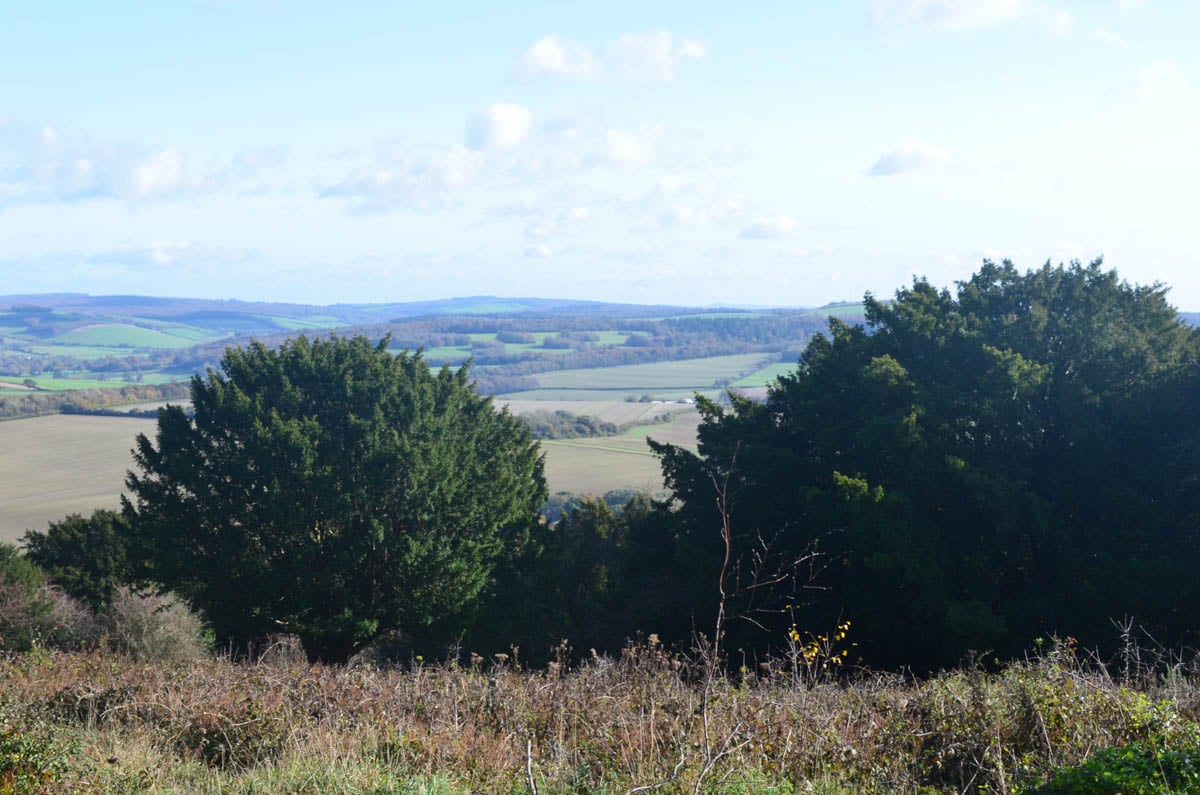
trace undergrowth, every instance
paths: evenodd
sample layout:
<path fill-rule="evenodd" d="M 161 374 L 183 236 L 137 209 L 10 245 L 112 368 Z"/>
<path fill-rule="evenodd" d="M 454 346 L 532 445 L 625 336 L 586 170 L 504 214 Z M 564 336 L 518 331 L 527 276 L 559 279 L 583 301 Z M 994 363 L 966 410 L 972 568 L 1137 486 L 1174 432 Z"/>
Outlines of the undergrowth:
<path fill-rule="evenodd" d="M 206 657 L 154 662 L 109 652 L 33 650 L 0 657 L 0 792 L 467 793 L 909 793 L 1029 793 L 1186 792 L 1200 787 L 1200 687 L 1182 666 L 1134 681 L 1078 659 L 1069 643 L 992 673 L 972 666 L 924 680 L 860 671 L 799 680 L 782 665 L 713 680 L 706 698 L 696 662 L 667 651 L 652 637 L 613 659 L 595 657 L 569 670 L 564 661 L 534 672 L 505 655 L 464 665 L 309 667 L 285 648 L 251 664 Z"/>

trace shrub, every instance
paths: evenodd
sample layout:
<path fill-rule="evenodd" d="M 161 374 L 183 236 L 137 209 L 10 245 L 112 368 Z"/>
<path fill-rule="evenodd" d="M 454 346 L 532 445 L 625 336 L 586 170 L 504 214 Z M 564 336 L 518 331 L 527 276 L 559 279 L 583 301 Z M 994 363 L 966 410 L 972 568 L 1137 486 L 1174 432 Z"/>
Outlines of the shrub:
<path fill-rule="evenodd" d="M 39 644 L 69 647 L 81 646 L 94 636 L 95 627 L 91 614 L 57 587 L 46 583 L 44 574 L 11 544 L 0 544 L 0 648 L 12 651 L 26 651 Z"/>
<path fill-rule="evenodd" d="M 109 642 L 115 650 L 139 659 L 167 662 L 194 660 L 202 656 L 210 646 L 202 619 L 174 594 L 163 596 L 136 592 L 123 586 L 114 592 L 111 605 L 102 616 L 102 623 L 107 632 Z"/>

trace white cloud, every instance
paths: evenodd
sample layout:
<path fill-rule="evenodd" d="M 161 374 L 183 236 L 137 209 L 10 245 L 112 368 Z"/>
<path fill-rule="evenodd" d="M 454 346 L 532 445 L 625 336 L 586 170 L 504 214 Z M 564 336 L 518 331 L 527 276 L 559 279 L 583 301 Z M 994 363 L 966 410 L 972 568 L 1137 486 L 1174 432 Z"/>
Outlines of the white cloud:
<path fill-rule="evenodd" d="M 673 34 L 665 30 L 628 34 L 621 35 L 611 47 L 610 59 L 619 72 L 628 79 L 640 81 L 669 81 L 674 79 L 677 67 L 685 61 L 702 59 L 706 52 L 702 42 L 691 39 L 682 39 L 677 42 Z"/>
<path fill-rule="evenodd" d="M 952 159 L 949 153 L 940 147 L 910 142 L 882 156 L 867 172 L 868 176 L 886 176 L 943 166 L 949 163 Z"/>
<path fill-rule="evenodd" d="M 1144 67 L 1139 70 L 1135 91 L 1138 97 L 1144 100 L 1158 100 L 1171 97 L 1187 91 L 1189 83 L 1185 73 L 1178 64 L 1167 61 L 1158 61 Z"/>
<path fill-rule="evenodd" d="M 598 77 L 600 72 L 600 63 L 587 48 L 556 33 L 552 33 L 535 42 L 521 57 L 514 68 L 517 75 L 526 79 L 544 75 L 557 75 L 578 79 L 590 79 Z"/>
<path fill-rule="evenodd" d="M 114 249 L 89 255 L 84 259 L 90 264 L 121 265 L 135 267 L 163 268 L 169 266 L 185 267 L 198 266 L 214 266 L 246 261 L 257 257 L 256 252 L 244 249 L 227 249 L 188 240 L 156 240 L 147 244 L 127 242 Z"/>
<path fill-rule="evenodd" d="M 232 170 L 242 177 L 251 178 L 264 170 L 278 167 L 287 163 L 288 153 L 288 147 L 283 145 L 244 148 L 235 154 L 231 164 Z"/>
<path fill-rule="evenodd" d="M 524 253 L 525 257 L 532 258 L 551 258 L 555 253 L 548 244 L 540 243 L 526 248 Z"/>
<path fill-rule="evenodd" d="M 798 228 L 798 223 L 795 219 L 785 216 L 762 218 L 743 228 L 738 235 L 738 239 L 779 239 L 787 236 Z"/>
<path fill-rule="evenodd" d="M 241 175 L 236 156 L 231 165 L 200 175 L 189 167 L 187 155 L 174 145 L 153 149 L 124 142 L 97 142 L 83 135 L 64 133 L 52 126 L 37 126 L 6 118 L 0 120 L 0 160 L 6 167 L 0 171 L 0 204 L 48 204 L 110 199 L 138 202 L 172 199 L 214 191 L 224 186 L 233 175 Z"/>
<path fill-rule="evenodd" d="M 686 61 L 700 60 L 706 55 L 706 48 L 700 40 L 686 38 L 677 38 L 669 30 L 624 33 L 605 48 L 603 57 L 598 57 L 586 46 L 554 32 L 538 40 L 525 51 L 513 67 L 514 74 L 523 80 L 543 76 L 560 76 L 572 79 L 589 80 L 613 74 L 625 79 L 644 82 L 673 80 L 680 65 Z"/>
<path fill-rule="evenodd" d="M 1047 19 L 1047 23 L 1050 29 L 1055 33 L 1059 35 L 1064 35 L 1070 32 L 1074 26 L 1075 20 L 1073 16 L 1068 12 L 1064 10 L 1059 10 L 1051 13 Z"/>
<path fill-rule="evenodd" d="M 169 147 L 144 159 L 133 168 L 130 183 L 130 191 L 135 198 L 150 198 L 172 194 L 179 190 L 184 181 L 184 164 L 182 155 L 176 147 Z"/>
<path fill-rule="evenodd" d="M 532 114 L 529 109 L 515 104 L 497 103 L 469 119 L 466 129 L 465 140 L 467 147 L 477 150 L 507 150 L 514 149 L 526 140 L 532 126 Z"/>
<path fill-rule="evenodd" d="M 319 195 L 324 198 L 345 198 L 354 201 L 356 211 L 371 211 L 400 206 L 427 208 L 434 205 L 445 196 L 475 182 L 485 162 L 485 153 L 463 147 L 455 147 L 430 154 L 413 154 L 391 151 L 389 147 L 381 147 L 374 162 L 354 169 L 339 181 L 319 188 Z"/>
<path fill-rule="evenodd" d="M 1104 43 L 1123 48 L 1127 48 L 1128 44 L 1124 37 L 1117 33 L 1098 26 L 1093 31 L 1093 36 Z"/>
<path fill-rule="evenodd" d="M 638 168 L 647 164 L 653 159 L 657 145 L 663 134 L 663 129 L 658 126 L 650 126 L 634 131 L 608 130 L 605 136 L 603 158 L 608 162 L 623 168 Z"/>
<path fill-rule="evenodd" d="M 1028 12 L 1027 0 L 875 0 L 875 17 L 877 24 L 887 27 L 900 26 L 928 27 L 939 30 L 954 31 L 988 26 L 1018 18 Z"/>

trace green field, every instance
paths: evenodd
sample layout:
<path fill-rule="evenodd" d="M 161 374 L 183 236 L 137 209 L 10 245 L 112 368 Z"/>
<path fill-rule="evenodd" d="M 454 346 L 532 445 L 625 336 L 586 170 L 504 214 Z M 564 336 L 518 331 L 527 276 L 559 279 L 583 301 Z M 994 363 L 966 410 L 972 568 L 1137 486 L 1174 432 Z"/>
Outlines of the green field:
<path fill-rule="evenodd" d="M 731 386 L 738 387 L 760 387 L 774 383 L 778 377 L 794 373 L 798 367 L 795 363 L 778 362 L 773 364 L 735 381 Z"/>
<path fill-rule="evenodd" d="M 93 324 L 77 328 L 54 337 L 54 341 L 61 345 L 104 346 L 170 349 L 191 347 L 196 343 L 196 339 L 177 336 L 152 329 L 137 326 L 121 324 Z"/>

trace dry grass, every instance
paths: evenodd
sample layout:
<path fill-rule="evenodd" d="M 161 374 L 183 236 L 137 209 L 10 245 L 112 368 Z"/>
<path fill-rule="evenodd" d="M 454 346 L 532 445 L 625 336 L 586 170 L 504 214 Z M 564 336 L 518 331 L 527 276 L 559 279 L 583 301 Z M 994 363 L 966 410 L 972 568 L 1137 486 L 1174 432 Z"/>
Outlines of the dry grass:
<path fill-rule="evenodd" d="M 869 673 L 848 681 L 800 682 L 764 667 L 758 676 L 718 679 L 705 703 L 694 665 L 651 642 L 630 648 L 619 660 L 593 659 L 572 672 L 554 663 L 546 671 L 525 671 L 504 658 L 465 666 L 415 664 L 406 668 L 310 668 L 286 645 L 253 665 L 213 659 L 155 665 L 103 654 L 36 651 L 0 659 L 0 706 L 6 747 L 35 748 L 47 773 L 14 780 L 0 753 L 0 781 L 35 781 L 25 792 L 466 792 L 617 793 L 652 790 L 660 793 L 858 792 L 1021 792 L 1027 784 L 1112 744 L 1191 733 L 1200 696 L 1187 677 L 1139 690 L 1116 682 L 1103 671 L 1078 664 L 1067 647 L 995 674 L 956 671 L 922 683 Z"/>

